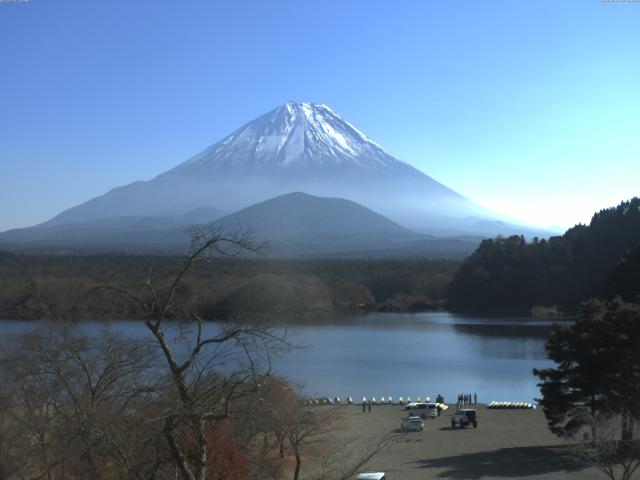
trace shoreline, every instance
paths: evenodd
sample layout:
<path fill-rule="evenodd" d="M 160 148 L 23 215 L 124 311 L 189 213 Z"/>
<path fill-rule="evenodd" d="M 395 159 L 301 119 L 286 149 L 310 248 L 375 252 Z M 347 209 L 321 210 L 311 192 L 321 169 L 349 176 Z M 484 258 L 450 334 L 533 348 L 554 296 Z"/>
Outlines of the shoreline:
<path fill-rule="evenodd" d="M 467 317 L 472 318 L 481 317 L 490 320 L 519 319 L 523 321 L 575 322 L 576 316 L 566 315 L 557 317 L 537 316 L 517 314 L 460 311 L 444 308 L 405 309 L 355 308 L 346 308 L 342 307 L 327 311 L 304 311 L 298 312 L 292 311 L 270 312 L 237 312 L 236 314 L 241 317 L 254 316 L 255 318 L 268 317 L 276 315 L 285 319 L 281 324 L 288 325 L 304 325 L 316 323 L 323 324 L 322 319 L 333 318 L 338 319 L 356 316 L 365 316 L 375 314 L 386 315 L 400 314 L 415 315 L 430 313 L 448 313 L 463 318 Z M 9 321 L 24 322 L 36 322 L 40 321 L 51 322 L 99 322 L 143 321 L 144 317 L 123 316 L 84 318 L 45 318 L 37 316 L 22 317 L 18 316 L 0 316 L 0 323 Z M 202 318 L 206 322 L 228 323 L 233 321 L 233 316 L 226 315 L 218 318 Z M 176 320 L 167 318 L 168 322 Z"/>

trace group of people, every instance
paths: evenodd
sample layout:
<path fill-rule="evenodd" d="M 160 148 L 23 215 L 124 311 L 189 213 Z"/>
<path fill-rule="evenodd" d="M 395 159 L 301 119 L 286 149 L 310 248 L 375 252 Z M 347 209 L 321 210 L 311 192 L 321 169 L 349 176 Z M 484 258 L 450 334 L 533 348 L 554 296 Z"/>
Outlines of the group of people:
<path fill-rule="evenodd" d="M 462 393 L 458 395 L 458 399 L 457 404 L 460 405 L 464 405 L 477 404 L 477 393 L 471 394 L 466 394 Z"/>

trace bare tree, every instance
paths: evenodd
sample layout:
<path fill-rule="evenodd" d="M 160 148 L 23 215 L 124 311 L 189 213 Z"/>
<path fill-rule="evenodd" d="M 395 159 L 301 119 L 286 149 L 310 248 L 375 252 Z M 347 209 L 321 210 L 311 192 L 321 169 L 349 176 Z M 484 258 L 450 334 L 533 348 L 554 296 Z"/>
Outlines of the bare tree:
<path fill-rule="evenodd" d="M 266 385 L 271 383 L 271 354 L 289 348 L 283 333 L 276 334 L 264 324 L 240 320 L 224 324 L 207 324 L 187 306 L 181 284 L 192 267 L 210 255 L 236 255 L 243 251 L 257 251 L 260 246 L 245 234 L 227 237 L 214 227 L 194 232 L 193 252 L 176 272 L 158 281 L 153 279 L 151 268 L 143 285 L 107 288 L 131 300 L 143 315 L 150 338 L 142 341 L 128 339 L 105 330 L 101 335 L 84 336 L 70 327 L 61 325 L 21 336 L 0 350 L 0 466 L 2 477 L 30 480 L 121 479 L 133 480 L 198 479 L 277 478 L 281 462 L 273 462 L 268 452 L 252 457 L 264 426 L 250 407 L 259 403 Z"/>
<path fill-rule="evenodd" d="M 326 447 L 320 452 L 314 460 L 314 463 L 318 465 L 320 471 L 314 476 L 318 480 L 325 480 L 340 479 L 349 475 L 354 468 L 353 464 L 357 462 L 358 454 L 356 451 L 360 446 L 357 441 L 357 437 L 345 437 L 333 439 L 327 443 Z"/>
<path fill-rule="evenodd" d="M 270 374 L 270 352 L 287 346 L 283 336 L 276 335 L 262 325 L 243 322 L 230 323 L 220 327 L 206 325 L 196 311 L 185 311 L 175 297 L 182 281 L 194 265 L 212 255 L 235 256 L 242 252 L 258 252 L 262 247 L 252 236 L 244 232 L 234 235 L 225 235 L 219 227 L 212 226 L 192 231 L 192 251 L 180 269 L 160 286 L 155 285 L 150 270 L 142 293 L 126 287 L 112 287 L 111 289 L 127 296 L 137 304 L 144 318 L 144 323 L 159 347 L 168 369 L 173 394 L 163 414 L 163 434 L 180 476 L 185 480 L 205 480 L 207 473 L 209 442 L 206 432 L 208 426 L 229 418 L 233 402 L 260 388 L 262 379 Z M 170 334 L 174 335 L 176 341 L 171 341 Z M 188 443 L 193 448 L 185 448 Z"/>
<path fill-rule="evenodd" d="M 272 434 L 275 439 L 278 452 L 280 458 L 284 460 L 285 454 L 286 444 L 291 423 L 290 421 L 300 407 L 301 399 L 291 385 L 285 381 L 275 376 L 271 376 L 264 384 L 264 388 L 261 390 L 258 404 L 260 415 L 260 423 L 257 427 L 266 435 L 265 442 L 268 442 L 268 436 Z"/>
<path fill-rule="evenodd" d="M 25 362 L 24 355 L 12 355 L 4 350 L 0 364 L 0 388 L 3 398 L 2 416 L 3 456 L 8 459 L 2 462 L 4 469 L 11 470 L 14 474 L 22 476 L 29 471 L 43 471 L 47 474 L 46 478 L 51 478 L 49 470 L 50 445 L 53 439 L 56 423 L 53 406 L 60 393 L 56 380 L 36 371 L 32 361 Z M 13 461 L 8 460 L 13 456 Z"/>
<path fill-rule="evenodd" d="M 27 439 L 21 434 L 21 430 L 12 417 L 12 411 L 14 408 L 14 404 L 7 392 L 3 388 L 0 392 L 0 479 L 6 479 L 16 477 L 24 470 L 28 459 L 22 454 L 30 445 Z"/>
<path fill-rule="evenodd" d="M 153 351 L 146 342 L 133 341 L 105 330 L 99 337 L 88 337 L 75 333 L 68 325 L 23 335 L 13 339 L 11 346 L 5 346 L 0 357 L 0 390 L 8 403 L 6 424 L 14 428 L 20 441 L 14 445 L 25 460 L 16 470 L 19 478 L 44 478 L 51 480 L 58 478 L 129 478 L 139 480 L 153 479 L 163 460 L 152 439 L 159 437 L 139 413 L 147 408 L 149 399 L 156 395 L 152 379 Z"/>
<path fill-rule="evenodd" d="M 584 421 L 588 426 L 587 431 L 583 431 L 583 436 L 578 448 L 578 455 L 599 470 L 611 480 L 630 480 L 634 474 L 640 467 L 640 429 L 637 422 L 627 419 L 621 419 L 619 415 L 601 413 L 596 415 L 589 415 Z M 625 439 L 621 439 L 623 431 Z"/>
<path fill-rule="evenodd" d="M 333 417 L 330 411 L 308 408 L 304 408 L 303 403 L 299 402 L 296 409 L 292 413 L 287 422 L 287 435 L 295 460 L 295 464 L 293 480 L 298 480 L 300 473 L 303 455 L 307 454 L 318 456 L 319 450 L 323 448 L 327 441 L 326 435 L 330 430 Z"/>

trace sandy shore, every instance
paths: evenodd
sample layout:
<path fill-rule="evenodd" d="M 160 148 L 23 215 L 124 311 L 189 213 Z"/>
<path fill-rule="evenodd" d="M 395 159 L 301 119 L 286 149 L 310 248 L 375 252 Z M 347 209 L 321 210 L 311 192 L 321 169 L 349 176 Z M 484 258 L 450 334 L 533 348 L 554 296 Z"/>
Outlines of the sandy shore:
<path fill-rule="evenodd" d="M 424 432 L 400 432 L 401 418 L 406 414 L 401 406 L 374 406 L 371 413 L 363 413 L 360 406 L 322 408 L 342 409 L 344 415 L 335 425 L 336 435 L 335 442 L 344 444 L 339 449 L 351 459 L 341 459 L 344 464 L 349 463 L 354 464 L 375 450 L 376 446 L 384 441 L 384 445 L 357 471 L 385 471 L 389 480 L 449 479 L 567 479 L 584 480 L 604 478 L 600 472 L 586 465 L 571 455 L 571 445 L 548 432 L 543 412 L 539 410 L 492 410 L 478 404 L 479 428 L 451 429 L 451 416 L 456 407 L 450 408 L 439 418 L 425 421 Z"/>

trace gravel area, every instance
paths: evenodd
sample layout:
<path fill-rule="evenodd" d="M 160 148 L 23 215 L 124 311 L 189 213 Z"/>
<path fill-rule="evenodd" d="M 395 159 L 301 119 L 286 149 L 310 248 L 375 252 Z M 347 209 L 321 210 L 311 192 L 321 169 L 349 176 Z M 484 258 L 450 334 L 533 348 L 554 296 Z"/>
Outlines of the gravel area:
<path fill-rule="evenodd" d="M 338 407 L 324 407 L 343 409 L 344 415 L 336 426 L 336 438 L 348 439 L 351 465 L 355 464 L 371 452 L 386 438 L 384 444 L 358 471 L 383 471 L 387 473 L 387 480 L 448 479 L 564 479 L 587 480 L 604 478 L 602 474 L 571 455 L 571 445 L 555 436 L 548 431 L 543 412 L 539 410 L 493 410 L 477 405 L 479 428 L 451 429 L 451 416 L 456 407 L 451 407 L 440 417 L 433 420 L 426 420 L 423 432 L 403 432 L 399 429 L 401 420 L 405 413 L 401 406 L 373 406 L 372 413 L 362 413 L 362 406 Z"/>

